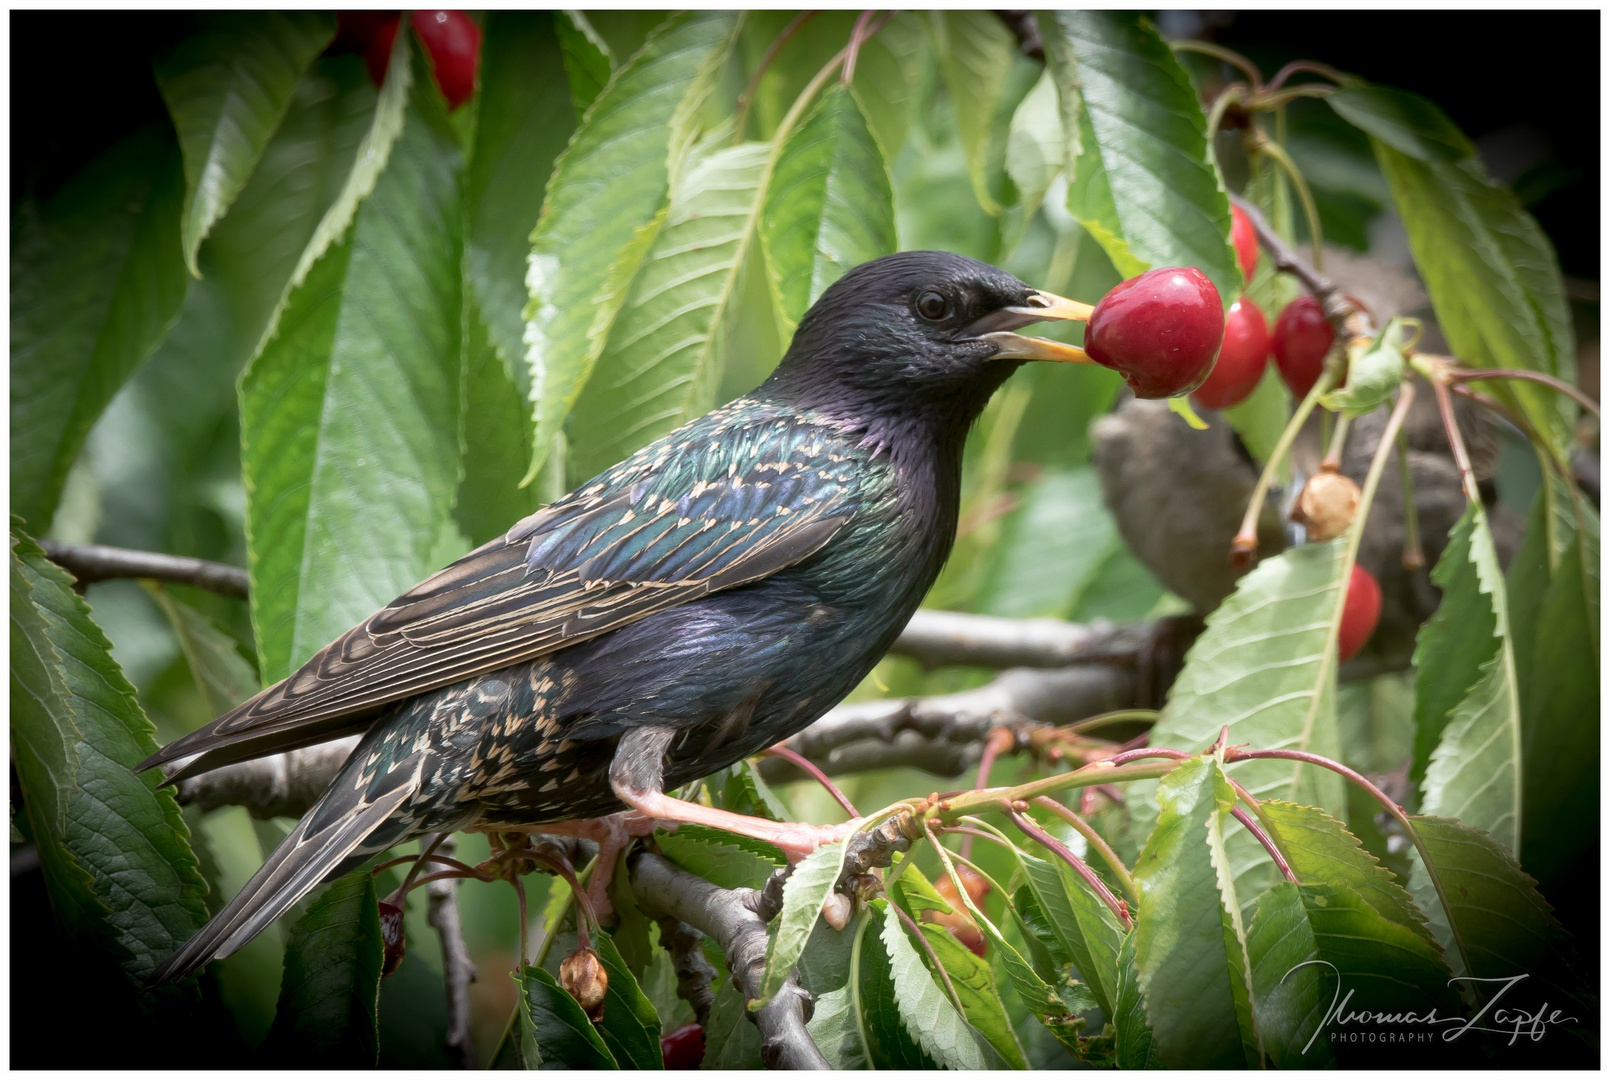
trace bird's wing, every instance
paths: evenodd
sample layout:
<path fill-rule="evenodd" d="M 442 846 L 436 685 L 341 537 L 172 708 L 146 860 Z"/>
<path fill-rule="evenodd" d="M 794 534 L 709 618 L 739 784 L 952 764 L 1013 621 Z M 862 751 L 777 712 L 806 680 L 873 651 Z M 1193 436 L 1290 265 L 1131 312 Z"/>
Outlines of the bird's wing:
<path fill-rule="evenodd" d="M 763 578 L 811 556 L 849 519 L 859 504 L 857 475 L 831 430 L 787 416 L 761 422 L 671 434 L 426 580 L 313 656 L 294 674 L 204 727 L 170 744 L 142 764 L 142 768 L 201 754 L 170 780 L 236 761 L 316 743 L 366 726 L 366 717 L 387 703 L 540 656 L 707 594 Z"/>

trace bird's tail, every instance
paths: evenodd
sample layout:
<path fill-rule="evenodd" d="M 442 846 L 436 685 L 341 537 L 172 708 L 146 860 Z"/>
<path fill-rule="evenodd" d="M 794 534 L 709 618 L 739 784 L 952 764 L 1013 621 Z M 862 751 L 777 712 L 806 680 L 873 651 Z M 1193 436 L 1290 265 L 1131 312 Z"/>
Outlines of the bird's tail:
<path fill-rule="evenodd" d="M 395 830 L 382 828 L 399 808 L 420 788 L 422 755 L 416 754 L 379 776 L 365 775 L 363 749 L 359 748 L 327 791 L 230 902 L 154 971 L 150 978 L 152 986 L 182 980 L 216 958 L 226 957 L 243 946 L 351 858 L 360 859 L 406 839 Z"/>

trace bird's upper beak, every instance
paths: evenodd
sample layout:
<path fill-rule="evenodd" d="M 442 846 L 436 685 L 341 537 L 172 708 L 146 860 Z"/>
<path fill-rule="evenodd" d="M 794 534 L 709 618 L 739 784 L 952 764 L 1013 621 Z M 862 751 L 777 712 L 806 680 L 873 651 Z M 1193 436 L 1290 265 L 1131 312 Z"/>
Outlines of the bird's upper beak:
<path fill-rule="evenodd" d="M 1015 330 L 1033 323 L 1048 320 L 1068 320 L 1088 322 L 1093 311 L 1091 306 L 1053 294 L 1036 290 L 1031 292 L 1025 305 L 1004 308 L 980 319 L 968 328 L 970 335 L 997 345 L 996 358 L 1088 363 L 1092 362 L 1083 349 L 1051 340 L 1018 334 Z"/>

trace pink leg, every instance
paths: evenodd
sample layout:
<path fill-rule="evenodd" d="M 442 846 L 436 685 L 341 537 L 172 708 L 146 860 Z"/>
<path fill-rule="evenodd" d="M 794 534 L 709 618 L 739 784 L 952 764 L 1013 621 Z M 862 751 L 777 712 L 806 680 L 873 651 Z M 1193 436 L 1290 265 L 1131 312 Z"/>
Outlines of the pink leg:
<path fill-rule="evenodd" d="M 780 848 L 791 863 L 797 862 L 824 845 L 843 840 L 851 834 L 850 823 L 826 826 L 774 821 L 740 814 L 674 798 L 659 792 L 637 792 L 616 787 L 617 795 L 645 817 L 652 819 L 660 826 L 673 828 L 682 823 L 698 824 L 768 842 Z"/>

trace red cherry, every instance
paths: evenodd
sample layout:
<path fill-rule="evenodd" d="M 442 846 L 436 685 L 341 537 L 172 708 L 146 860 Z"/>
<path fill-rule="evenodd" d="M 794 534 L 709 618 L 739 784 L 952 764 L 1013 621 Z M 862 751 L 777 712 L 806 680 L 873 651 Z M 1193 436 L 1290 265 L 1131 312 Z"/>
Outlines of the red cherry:
<path fill-rule="evenodd" d="M 705 1054 L 703 1027 L 697 1023 L 689 1023 L 663 1035 L 660 1040 L 664 1067 L 668 1070 L 687 1070 L 700 1068 Z"/>
<path fill-rule="evenodd" d="M 1139 398 L 1160 398 L 1189 393 L 1206 379 L 1219 350 L 1225 328 L 1223 308 L 1218 291 L 1207 277 L 1194 268 L 1157 268 L 1115 286 L 1097 304 L 1087 325 L 1084 348 L 1092 361 L 1119 371 Z"/>
<path fill-rule="evenodd" d="M 1269 349 L 1269 335 L 1266 322 L 1260 309 L 1249 298 L 1243 297 L 1232 304 L 1225 316 L 1224 335 L 1218 358 L 1206 380 L 1193 394 L 1193 400 L 1204 408 L 1223 409 L 1242 403 L 1254 390 L 1263 376 Z"/>
<path fill-rule="evenodd" d="M 1303 295 L 1290 302 L 1279 315 L 1273 334 L 1272 346 L 1277 367 L 1293 395 L 1300 399 L 1305 397 L 1318 379 L 1335 337 L 1334 331 L 1317 300 L 1310 295 Z"/>
<path fill-rule="evenodd" d="M 1346 662 L 1359 652 L 1375 630 L 1381 612 L 1382 596 L 1379 584 L 1370 572 L 1355 563 L 1349 581 L 1338 639 L 1338 654 L 1341 662 Z"/>
<path fill-rule="evenodd" d="M 472 97 L 475 89 L 482 35 L 481 29 L 468 14 L 462 11 L 438 11 L 412 11 L 412 24 L 416 35 L 430 57 L 436 80 L 450 108 L 454 110 Z"/>
<path fill-rule="evenodd" d="M 364 48 L 364 56 L 371 79 L 375 86 L 379 87 L 384 83 L 388 68 L 395 39 L 400 23 L 400 16 L 394 13 L 381 23 L 369 38 Z"/>
<path fill-rule="evenodd" d="M 1239 206 L 1232 206 L 1232 221 L 1230 237 L 1236 253 L 1237 259 L 1246 281 L 1250 282 L 1253 277 L 1259 257 L 1259 245 L 1255 230 L 1249 217 Z"/>

